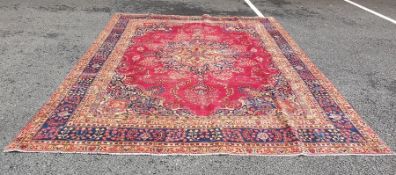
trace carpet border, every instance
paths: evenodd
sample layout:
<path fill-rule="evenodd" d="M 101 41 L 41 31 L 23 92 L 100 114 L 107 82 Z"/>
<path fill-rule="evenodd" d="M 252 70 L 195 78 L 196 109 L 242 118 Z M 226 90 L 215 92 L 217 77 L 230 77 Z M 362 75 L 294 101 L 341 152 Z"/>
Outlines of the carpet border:
<path fill-rule="evenodd" d="M 273 17 L 267 17 L 275 27 L 292 47 L 292 48 L 308 68 L 310 71 L 315 73 L 315 75 L 332 95 L 331 96 L 341 103 L 340 107 L 344 112 L 350 116 L 349 118 L 353 124 L 358 125 L 359 130 L 360 129 L 364 128 L 365 130 L 364 134 L 372 138 L 371 140 L 373 144 L 374 143 L 378 144 L 378 146 L 382 146 L 383 148 L 382 152 L 378 154 L 392 155 L 396 155 L 396 154 L 379 136 L 367 123 L 352 106 L 330 80 L 324 74 L 304 51 L 284 28 L 280 23 L 280 22 Z M 305 143 L 305 146 L 309 145 L 309 143 Z"/>
<path fill-rule="evenodd" d="M 113 15 L 112 14 L 111 18 L 101 32 L 97 36 L 95 40 L 91 43 L 89 47 L 78 60 L 75 64 L 70 70 L 70 71 L 60 85 L 58 85 L 54 92 L 51 95 L 35 114 L 24 126 L 6 147 L 5 146 L 4 152 L 8 152 L 13 150 L 17 150 L 16 144 L 20 142 L 19 138 L 24 135 L 24 133 L 32 129 L 34 129 L 32 125 L 36 121 L 41 119 L 43 114 L 48 110 L 55 107 L 54 102 L 59 102 L 65 94 L 65 90 L 66 91 L 72 87 L 68 86 L 68 85 L 75 81 L 75 80 L 80 74 L 84 68 L 84 67 L 99 48 L 101 44 L 105 41 L 106 37 L 110 32 L 122 14 L 121 13 L 117 13 Z"/>

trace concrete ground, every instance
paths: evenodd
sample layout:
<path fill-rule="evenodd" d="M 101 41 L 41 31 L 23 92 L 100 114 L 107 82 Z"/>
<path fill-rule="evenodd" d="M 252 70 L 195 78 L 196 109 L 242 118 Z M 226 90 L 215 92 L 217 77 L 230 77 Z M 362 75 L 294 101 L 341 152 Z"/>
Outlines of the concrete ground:
<path fill-rule="evenodd" d="M 110 18 L 111 14 L 115 12 L 170 14 L 183 15 L 200 15 L 204 14 L 217 15 L 255 16 L 254 12 L 240 0 L 98 0 L 92 1 L 70 0 L 39 0 L 33 1 L 11 0 L 0 0 L 0 148 L 4 148 L 48 98 L 64 78 L 76 61 L 85 51 Z M 323 72 L 335 85 L 369 124 L 392 149 L 396 149 L 396 25 L 368 13 L 341 0 L 251 0 L 265 16 L 273 16 L 277 18 Z M 339 156 L 317 157 L 264 157 L 242 156 L 130 156 L 29 153 L 6 153 L 0 152 L 0 174 L 396 174 L 396 156 Z M 396 19 L 396 0 L 356 0 L 354 1 L 390 17 Z"/>

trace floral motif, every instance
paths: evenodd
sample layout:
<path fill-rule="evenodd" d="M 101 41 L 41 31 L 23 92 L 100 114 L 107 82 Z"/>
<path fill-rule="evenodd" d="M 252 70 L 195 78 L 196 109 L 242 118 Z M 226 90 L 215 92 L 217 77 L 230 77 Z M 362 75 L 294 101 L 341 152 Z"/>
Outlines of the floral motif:
<path fill-rule="evenodd" d="M 133 44 L 128 48 L 113 80 L 109 88 L 109 93 L 115 98 L 127 99 L 131 101 L 130 107 L 137 114 L 158 114 L 159 109 L 166 112 L 160 114 L 168 113 L 172 116 L 179 113 L 174 111 L 182 111 L 182 114 L 193 114 L 199 116 L 207 116 L 217 113 L 224 113 L 231 110 L 238 111 L 244 108 L 252 114 L 262 115 L 275 108 L 272 97 L 267 95 L 270 91 L 270 87 L 274 87 L 275 83 L 274 75 L 278 74 L 277 69 L 273 67 L 268 52 L 261 46 L 260 41 L 252 37 L 250 33 L 228 30 L 220 26 L 203 23 L 190 23 L 169 27 L 164 25 L 159 29 L 143 33 L 132 39 Z M 140 91 L 140 97 L 133 96 L 128 90 Z"/>

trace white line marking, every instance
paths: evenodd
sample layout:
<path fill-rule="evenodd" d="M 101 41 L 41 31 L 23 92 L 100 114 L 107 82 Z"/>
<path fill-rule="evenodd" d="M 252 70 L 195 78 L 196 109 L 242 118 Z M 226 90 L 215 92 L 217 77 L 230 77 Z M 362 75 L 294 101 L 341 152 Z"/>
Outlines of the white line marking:
<path fill-rule="evenodd" d="M 384 19 L 389 21 L 395 24 L 396 24 L 396 21 L 393 19 L 383 15 L 379 13 L 365 7 L 361 5 L 356 3 L 349 0 L 344 0 L 344 1 L 360 8 L 377 16 Z"/>
<path fill-rule="evenodd" d="M 257 16 L 261 17 L 265 17 L 264 16 L 254 5 L 250 0 L 244 0 L 249 6 L 257 15 Z"/>

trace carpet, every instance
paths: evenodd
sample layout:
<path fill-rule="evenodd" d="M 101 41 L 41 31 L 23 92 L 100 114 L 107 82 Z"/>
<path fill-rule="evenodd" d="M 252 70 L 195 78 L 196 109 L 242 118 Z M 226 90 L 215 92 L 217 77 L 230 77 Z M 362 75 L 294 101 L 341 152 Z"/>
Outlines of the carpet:
<path fill-rule="evenodd" d="M 158 155 L 179 154 L 190 155 L 213 154 L 258 155 L 376 155 L 393 154 L 390 149 L 361 118 L 324 75 L 315 66 L 274 18 L 243 17 L 180 16 L 125 14 L 119 13 L 114 16 L 89 49 L 82 57 L 50 99 L 7 147 L 4 151 L 33 152 L 119 154 L 151 154 Z"/>

